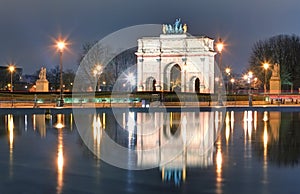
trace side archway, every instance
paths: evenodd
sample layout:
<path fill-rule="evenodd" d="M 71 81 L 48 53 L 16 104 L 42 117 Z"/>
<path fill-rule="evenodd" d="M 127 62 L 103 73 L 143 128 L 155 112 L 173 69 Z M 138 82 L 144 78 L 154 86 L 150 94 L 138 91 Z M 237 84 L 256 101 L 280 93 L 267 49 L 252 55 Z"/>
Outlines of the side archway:
<path fill-rule="evenodd" d="M 154 77 L 150 77 L 146 79 L 146 85 L 145 90 L 148 91 L 156 91 L 156 79 Z"/>
<path fill-rule="evenodd" d="M 195 77 L 192 77 L 189 83 L 189 90 L 190 92 L 194 92 L 198 93 L 201 92 L 201 82 L 199 78 L 200 77 L 193 76 Z"/>
<path fill-rule="evenodd" d="M 200 79 L 198 78 L 196 78 L 194 84 L 194 89 L 196 93 L 199 93 L 200 91 Z"/>

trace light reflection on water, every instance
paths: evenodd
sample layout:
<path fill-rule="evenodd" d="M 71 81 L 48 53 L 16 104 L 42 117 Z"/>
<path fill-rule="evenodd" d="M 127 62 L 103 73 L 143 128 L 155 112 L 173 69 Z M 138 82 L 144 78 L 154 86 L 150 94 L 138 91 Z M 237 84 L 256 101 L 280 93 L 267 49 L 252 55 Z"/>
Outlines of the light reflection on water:
<path fill-rule="evenodd" d="M 14 125 L 13 116 L 14 115 L 11 114 L 7 115 L 7 125 L 9 137 L 9 165 L 10 163 L 9 168 L 10 166 L 9 177 L 12 178 L 13 176 L 13 154 L 14 144 L 13 146 L 14 142 Z"/>
<path fill-rule="evenodd" d="M 267 116 L 267 112 L 264 112 L 264 119 L 263 117 L 264 124 L 263 141 L 263 149 L 264 147 L 263 152 L 263 183 L 268 183 L 268 177 L 267 172 L 268 168 L 267 155 L 268 149 L 267 151 L 268 147 L 267 148 L 268 144 L 268 132 L 267 130 L 268 126 L 267 122 L 268 120 Z"/>
<path fill-rule="evenodd" d="M 90 131 L 91 146 L 95 156 L 100 158 L 105 146 L 105 138 L 109 137 L 122 146 L 135 150 L 135 157 L 129 157 L 130 161 L 122 161 L 141 166 L 158 166 L 153 171 L 162 182 L 162 184 L 174 185 L 180 188 L 186 184 L 193 189 L 201 192 L 203 188 L 211 189 L 216 193 L 231 193 L 239 189 L 227 185 L 227 181 L 239 183 L 241 188 L 247 186 L 241 177 L 235 177 L 230 174 L 238 174 L 255 183 L 257 191 L 272 192 L 271 184 L 282 177 L 269 176 L 275 171 L 277 164 L 283 172 L 283 166 L 292 166 L 298 169 L 297 162 L 300 155 L 300 143 L 299 132 L 292 126 L 297 126 L 300 115 L 296 113 L 264 112 L 251 111 L 237 112 L 205 112 L 195 113 L 191 112 L 151 113 L 124 112 L 119 114 L 120 118 L 115 119 L 112 114 L 105 112 L 87 115 L 82 119 L 90 119 L 91 126 L 86 129 Z M 84 168 L 95 168 L 95 177 L 89 176 L 91 180 L 95 179 L 98 185 L 107 175 L 102 172 L 108 165 L 101 165 L 100 160 L 91 158 L 82 153 L 86 152 L 76 143 L 80 138 L 77 133 L 75 140 L 70 140 L 70 134 L 76 133 L 71 129 L 75 128 L 72 115 L 57 114 L 48 119 L 44 114 L 28 115 L 15 115 L 9 114 L 0 116 L 5 125 L 6 132 L 0 134 L 7 134 L 8 142 L 7 150 L 9 155 L 8 164 L 8 176 L 11 181 L 22 179 L 18 170 L 27 167 L 21 162 L 27 155 L 19 152 L 15 148 L 28 146 L 28 141 L 22 142 L 25 137 L 34 137 L 37 146 L 41 146 L 45 142 L 53 142 L 52 136 L 56 138 L 56 155 L 54 159 L 56 164 L 56 175 L 55 182 L 56 193 L 72 193 L 68 186 L 76 174 L 80 177 L 79 169 L 75 164 L 82 160 L 88 161 L 95 164 Z M 130 191 L 137 189 L 133 183 L 141 178 L 136 177 L 138 172 L 129 171 L 126 175 L 130 177 Z M 80 158 L 72 158 L 66 150 L 71 141 L 76 148 L 70 150 L 80 153 Z M 196 183 L 198 179 L 209 184 L 191 185 L 189 183 Z M 5 144 L 1 144 L 0 153 L 4 153 Z M 44 150 L 45 154 L 51 156 L 51 152 Z M 208 183 L 214 178 L 214 185 Z M 69 156 L 66 164 L 66 152 Z M 219 136 L 219 128 L 223 128 Z M 99 187 L 93 186 L 91 191 Z M 201 173 L 207 174 L 203 178 Z M 74 188 L 81 188 L 78 184 Z M 167 143 L 172 139 L 172 144 Z M 49 167 L 49 172 L 54 171 Z M 40 157 L 37 153 L 34 157 Z M 83 184 L 91 184 L 84 181 Z M 159 188 L 162 185 L 156 183 Z M 81 166 L 86 164 L 80 162 Z M 155 150 L 158 146 L 161 149 Z M 213 174 L 209 173 L 213 169 Z M 143 178 L 147 181 L 147 176 Z M 2 163 L 5 161 L 0 158 Z"/>
<path fill-rule="evenodd" d="M 222 151 L 221 138 L 220 136 L 217 140 L 216 145 L 216 157 L 215 155 L 216 159 L 216 192 L 217 194 L 221 194 L 222 192 L 222 162 L 223 164 Z"/>
<path fill-rule="evenodd" d="M 62 114 L 57 114 L 57 122 L 55 125 L 55 129 L 56 127 L 58 131 L 58 135 L 57 156 L 57 194 L 61 194 L 62 193 L 63 183 L 63 175 L 64 161 L 63 136 L 63 132 L 62 131 L 65 125 L 64 124 L 64 115 Z"/>

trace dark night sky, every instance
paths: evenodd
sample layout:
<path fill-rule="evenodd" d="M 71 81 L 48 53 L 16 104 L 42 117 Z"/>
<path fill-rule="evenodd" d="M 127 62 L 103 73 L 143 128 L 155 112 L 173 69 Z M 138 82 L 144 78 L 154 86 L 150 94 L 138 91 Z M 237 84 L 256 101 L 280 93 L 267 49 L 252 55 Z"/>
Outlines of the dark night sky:
<path fill-rule="evenodd" d="M 64 68 L 76 70 L 78 57 L 82 44 L 98 40 L 115 31 L 130 26 L 142 24 L 154 24 L 173 23 L 176 18 L 181 18 L 183 22 L 188 24 L 189 28 L 188 32 L 193 35 L 205 35 L 217 39 L 220 35 L 227 45 L 223 58 L 223 65 L 232 67 L 236 73 L 246 70 L 252 46 L 256 41 L 280 34 L 294 34 L 299 35 L 300 31 L 299 21 L 300 15 L 300 1 L 296 0 L 182 0 L 89 0 L 53 0 L 49 1 L 35 0 L 0 0 L 0 65 L 4 65 L 13 60 L 18 66 L 23 67 L 25 73 L 31 73 L 43 66 L 50 67 L 58 64 L 58 55 L 55 49 L 51 47 L 54 38 L 61 34 L 71 40 L 70 52 L 64 54 Z"/>

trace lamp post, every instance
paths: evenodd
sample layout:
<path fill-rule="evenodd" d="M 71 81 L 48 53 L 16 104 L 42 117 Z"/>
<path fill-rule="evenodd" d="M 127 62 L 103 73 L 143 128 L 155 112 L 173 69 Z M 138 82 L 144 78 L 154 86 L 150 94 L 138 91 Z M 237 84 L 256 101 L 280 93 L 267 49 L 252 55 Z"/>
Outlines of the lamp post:
<path fill-rule="evenodd" d="M 14 65 L 9 65 L 8 69 L 10 72 L 10 92 L 13 92 L 13 73 L 15 70 L 15 69 Z"/>
<path fill-rule="evenodd" d="M 215 85 L 219 86 L 219 79 L 220 81 L 219 77 L 215 77 Z M 215 89 L 214 93 L 215 92 L 218 92 L 219 88 Z"/>
<path fill-rule="evenodd" d="M 253 78 L 253 74 L 250 70 L 247 75 L 244 76 L 244 79 L 248 79 L 247 80 L 249 86 L 248 91 L 248 96 L 249 106 L 252 106 L 252 102 L 251 87 L 251 79 Z"/>
<path fill-rule="evenodd" d="M 103 91 L 106 91 L 106 81 L 104 81 L 102 82 L 103 86 Z"/>
<path fill-rule="evenodd" d="M 219 64 L 220 78 L 218 88 L 218 104 L 219 106 L 223 106 L 223 104 L 221 96 L 222 79 L 222 52 L 224 45 L 220 37 L 219 41 L 216 46 L 219 53 Z"/>
<path fill-rule="evenodd" d="M 231 87 L 231 93 L 235 93 L 233 92 L 234 90 L 234 85 L 235 79 L 233 78 L 230 79 L 231 85 L 232 89 Z"/>
<path fill-rule="evenodd" d="M 60 62 L 60 96 L 58 106 L 60 107 L 64 106 L 63 91 L 63 82 L 62 75 L 63 71 L 62 60 L 63 51 L 66 45 L 67 44 L 63 41 L 58 41 L 56 46 L 57 46 L 59 52 Z"/>
<path fill-rule="evenodd" d="M 97 87 L 97 91 L 100 91 L 100 76 L 102 72 L 102 66 L 100 64 L 96 64 L 93 70 L 94 77 L 96 78 L 96 82 L 97 86 L 96 89 Z"/>
<path fill-rule="evenodd" d="M 269 64 L 268 63 L 264 63 L 263 65 L 264 71 L 264 95 L 266 95 L 267 89 L 267 71 L 269 67 Z"/>
<path fill-rule="evenodd" d="M 229 78 L 231 69 L 230 69 L 228 66 L 225 70 L 227 78 L 226 91 L 228 94 L 229 92 Z"/>

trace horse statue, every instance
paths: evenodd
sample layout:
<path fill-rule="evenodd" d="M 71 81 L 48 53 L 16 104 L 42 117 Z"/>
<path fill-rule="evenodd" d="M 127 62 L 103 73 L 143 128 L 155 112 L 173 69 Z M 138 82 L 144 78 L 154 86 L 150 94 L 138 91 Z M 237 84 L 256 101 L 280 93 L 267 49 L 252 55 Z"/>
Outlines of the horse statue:
<path fill-rule="evenodd" d="M 169 24 L 163 24 L 162 28 L 163 34 L 179 34 L 186 33 L 187 31 L 187 26 L 185 23 L 184 26 L 181 22 L 181 20 L 182 19 L 178 18 L 173 25 Z"/>

